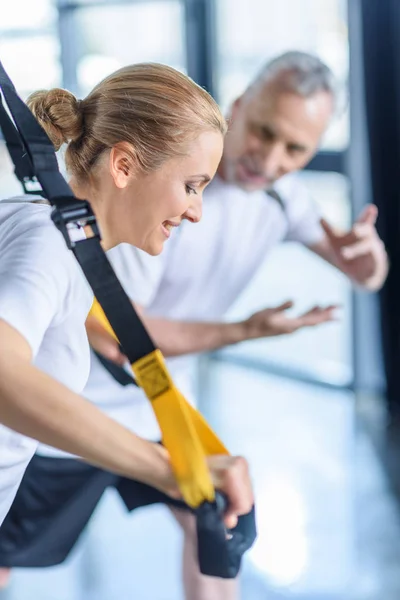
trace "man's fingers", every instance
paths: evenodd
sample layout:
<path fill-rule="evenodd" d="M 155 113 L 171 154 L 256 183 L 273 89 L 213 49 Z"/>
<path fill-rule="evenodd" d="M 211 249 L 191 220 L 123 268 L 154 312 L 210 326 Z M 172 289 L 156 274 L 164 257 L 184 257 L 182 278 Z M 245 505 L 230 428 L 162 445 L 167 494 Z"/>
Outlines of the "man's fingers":
<path fill-rule="evenodd" d="M 344 260 L 354 260 L 354 259 L 365 255 L 371 252 L 371 240 L 365 239 L 350 245 L 345 246 L 341 248 L 341 255 Z"/>
<path fill-rule="evenodd" d="M 324 323 L 330 321 L 335 320 L 335 311 L 339 307 L 336 305 L 331 305 L 324 308 L 317 306 L 308 311 L 299 317 L 298 319 L 300 326 L 312 326 Z"/>
<path fill-rule="evenodd" d="M 374 225 L 370 223 L 360 223 L 356 222 L 353 226 L 349 234 L 353 240 L 359 240 L 372 237 L 377 235 Z M 346 243 L 346 240 L 343 241 Z"/>
<path fill-rule="evenodd" d="M 300 316 L 318 315 L 327 313 L 331 313 L 339 307 L 338 305 L 329 305 L 325 307 L 322 307 L 318 305 L 316 305 L 302 315 Z"/>
<path fill-rule="evenodd" d="M 378 209 L 376 205 L 372 204 L 368 204 L 363 210 L 357 219 L 356 222 L 358 224 L 366 223 L 370 225 L 374 225 L 377 219 L 378 213 Z"/>
<path fill-rule="evenodd" d="M 277 306 L 270 308 L 266 308 L 259 311 L 253 315 L 253 317 L 258 316 L 256 317 L 269 319 L 272 317 L 277 314 L 282 313 L 289 309 L 293 307 L 294 304 L 293 301 L 288 300 L 281 304 Z"/>
<path fill-rule="evenodd" d="M 360 216 L 355 222 L 351 228 L 347 233 L 343 232 L 339 232 L 332 227 L 325 219 L 321 219 L 320 222 L 330 242 L 336 246 L 350 243 L 358 239 L 362 239 L 375 234 L 375 224 L 378 213 L 377 207 L 374 205 L 368 205 L 363 211 Z"/>
<path fill-rule="evenodd" d="M 334 241 L 339 237 L 337 232 L 332 227 L 324 218 L 320 218 L 320 223 L 322 227 L 328 238 L 332 241 Z"/>
<path fill-rule="evenodd" d="M 282 312 L 289 309 L 293 307 L 294 303 L 293 301 L 289 300 L 287 301 L 286 301 L 280 305 L 277 306 L 272 309 L 275 312 Z"/>

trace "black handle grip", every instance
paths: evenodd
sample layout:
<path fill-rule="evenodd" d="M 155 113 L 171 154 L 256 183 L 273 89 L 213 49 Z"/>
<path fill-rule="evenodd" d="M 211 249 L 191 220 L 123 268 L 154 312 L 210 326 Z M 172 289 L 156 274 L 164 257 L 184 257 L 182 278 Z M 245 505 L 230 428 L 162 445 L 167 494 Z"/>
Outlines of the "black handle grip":
<path fill-rule="evenodd" d="M 228 507 L 229 502 L 227 496 L 221 492 L 220 491 L 216 491 L 215 496 L 215 502 L 218 513 L 222 518 Z"/>
<path fill-rule="evenodd" d="M 239 572 L 243 555 L 253 544 L 256 538 L 255 507 L 246 515 L 239 517 L 237 526 L 229 531 L 228 536 L 223 520 L 223 516 L 228 505 L 228 498 L 218 491 L 214 502 L 204 502 L 196 511 L 199 566 L 202 574 L 223 578 L 235 578 Z"/>

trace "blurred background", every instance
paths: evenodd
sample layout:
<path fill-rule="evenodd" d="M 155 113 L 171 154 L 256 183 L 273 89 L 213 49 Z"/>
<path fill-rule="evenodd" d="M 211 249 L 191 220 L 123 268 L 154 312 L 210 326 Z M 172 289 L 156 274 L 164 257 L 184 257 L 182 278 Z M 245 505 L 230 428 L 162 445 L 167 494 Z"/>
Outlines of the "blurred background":
<path fill-rule="evenodd" d="M 142 61 L 163 62 L 185 72 L 210 91 L 226 110 L 267 60 L 284 51 L 297 49 L 315 53 L 332 68 L 341 85 L 340 111 L 326 135 L 321 150 L 301 175 L 326 218 L 339 227 L 347 227 L 367 202 L 376 201 L 380 210 L 379 228 L 388 248 L 393 270 L 380 297 L 355 291 L 341 274 L 298 245 L 286 244 L 275 249 L 229 314 L 229 318 L 244 317 L 258 309 L 293 298 L 297 312 L 316 304 L 341 304 L 339 321 L 276 339 L 251 342 L 204 357 L 199 366 L 199 406 L 233 451 L 245 454 L 251 462 L 258 502 L 259 538 L 244 565 L 242 587 L 244 600 L 397 600 L 400 596 L 400 525 L 398 511 L 397 438 L 400 343 L 399 261 L 400 69 L 400 6 L 396 0 L 141 0 L 14 0 L 2 3 L 0 17 L 0 58 L 23 98 L 36 89 L 62 85 L 82 97 L 104 76 L 122 65 Z M 0 600 L 182 600 L 179 576 L 180 533 L 163 507 L 146 509 L 128 518 L 116 497 L 110 492 L 104 499 L 74 553 L 65 565 L 47 570 L 15 570 L 9 589 L 0 594 Z M 4 146 L 0 144 L 0 197 L 19 192 Z"/>

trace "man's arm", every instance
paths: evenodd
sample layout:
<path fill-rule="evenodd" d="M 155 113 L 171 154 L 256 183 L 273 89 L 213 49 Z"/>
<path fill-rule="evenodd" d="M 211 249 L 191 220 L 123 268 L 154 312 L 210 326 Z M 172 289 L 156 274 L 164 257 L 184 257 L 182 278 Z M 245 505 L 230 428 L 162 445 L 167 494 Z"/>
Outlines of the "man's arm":
<path fill-rule="evenodd" d="M 244 321 L 229 323 L 189 322 L 150 317 L 145 312 L 142 307 L 134 306 L 141 317 L 157 347 L 168 357 L 214 350 L 246 340 L 282 335 L 292 333 L 301 328 L 314 326 L 332 320 L 335 306 L 321 307 L 317 306 L 297 317 L 288 317 L 286 311 L 294 305 L 289 301 L 279 306 L 262 310 L 254 314 Z M 91 316 L 87 318 L 86 327 L 90 343 L 95 350 L 107 358 L 119 364 L 123 364 L 126 359 L 121 353 L 116 342 L 102 327 L 95 317 Z"/>
<path fill-rule="evenodd" d="M 319 242 L 308 247 L 314 252 L 347 275 L 355 283 L 370 291 L 378 291 L 383 285 L 387 277 L 389 266 L 388 259 L 385 247 L 376 230 L 375 225 L 377 214 L 377 208 L 373 205 L 368 205 L 349 231 L 344 233 L 336 232 L 324 219 L 320 220 L 325 233 L 324 238 Z"/>

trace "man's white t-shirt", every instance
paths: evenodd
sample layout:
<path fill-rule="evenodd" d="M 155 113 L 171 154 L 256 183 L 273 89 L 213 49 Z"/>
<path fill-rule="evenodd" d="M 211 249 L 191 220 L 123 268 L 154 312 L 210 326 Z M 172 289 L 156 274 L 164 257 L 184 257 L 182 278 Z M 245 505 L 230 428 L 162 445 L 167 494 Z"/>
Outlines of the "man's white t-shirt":
<path fill-rule="evenodd" d="M 34 365 L 78 393 L 82 391 L 88 378 L 90 363 L 89 348 L 84 323 L 92 301 L 92 294 L 76 260 L 67 247 L 60 233 L 51 221 L 49 205 L 30 203 L 27 198 L 0 201 L 0 318 L 17 330 L 27 341 L 31 347 Z M 0 525 L 8 512 L 25 470 L 37 447 L 38 442 L 0 425 Z M 0 397 L 0 423 L 1 419 L 1 401 Z"/>
<path fill-rule="evenodd" d="M 184 223 L 173 233 L 160 257 L 151 257 L 128 245 L 121 245 L 111 250 L 108 255 L 128 295 L 137 303 L 144 306 L 148 315 L 187 321 L 220 321 L 248 284 L 267 255 L 276 245 L 287 239 L 311 246 L 323 237 L 319 215 L 308 193 L 296 175 L 288 175 L 274 185 L 283 205 L 262 191 L 249 193 L 223 181 L 217 177 L 204 192 L 203 218 L 198 224 Z M 150 405 L 142 391 L 132 386 L 123 387 L 114 380 L 92 352 L 90 377 L 83 394 L 110 416 L 143 437 L 154 440 L 160 439 L 160 432 Z M 190 355 L 168 359 L 168 365 L 177 385 L 189 400 L 194 402 L 196 394 L 194 360 Z M 41 448 L 39 453 L 54 454 L 54 452 Z"/>

